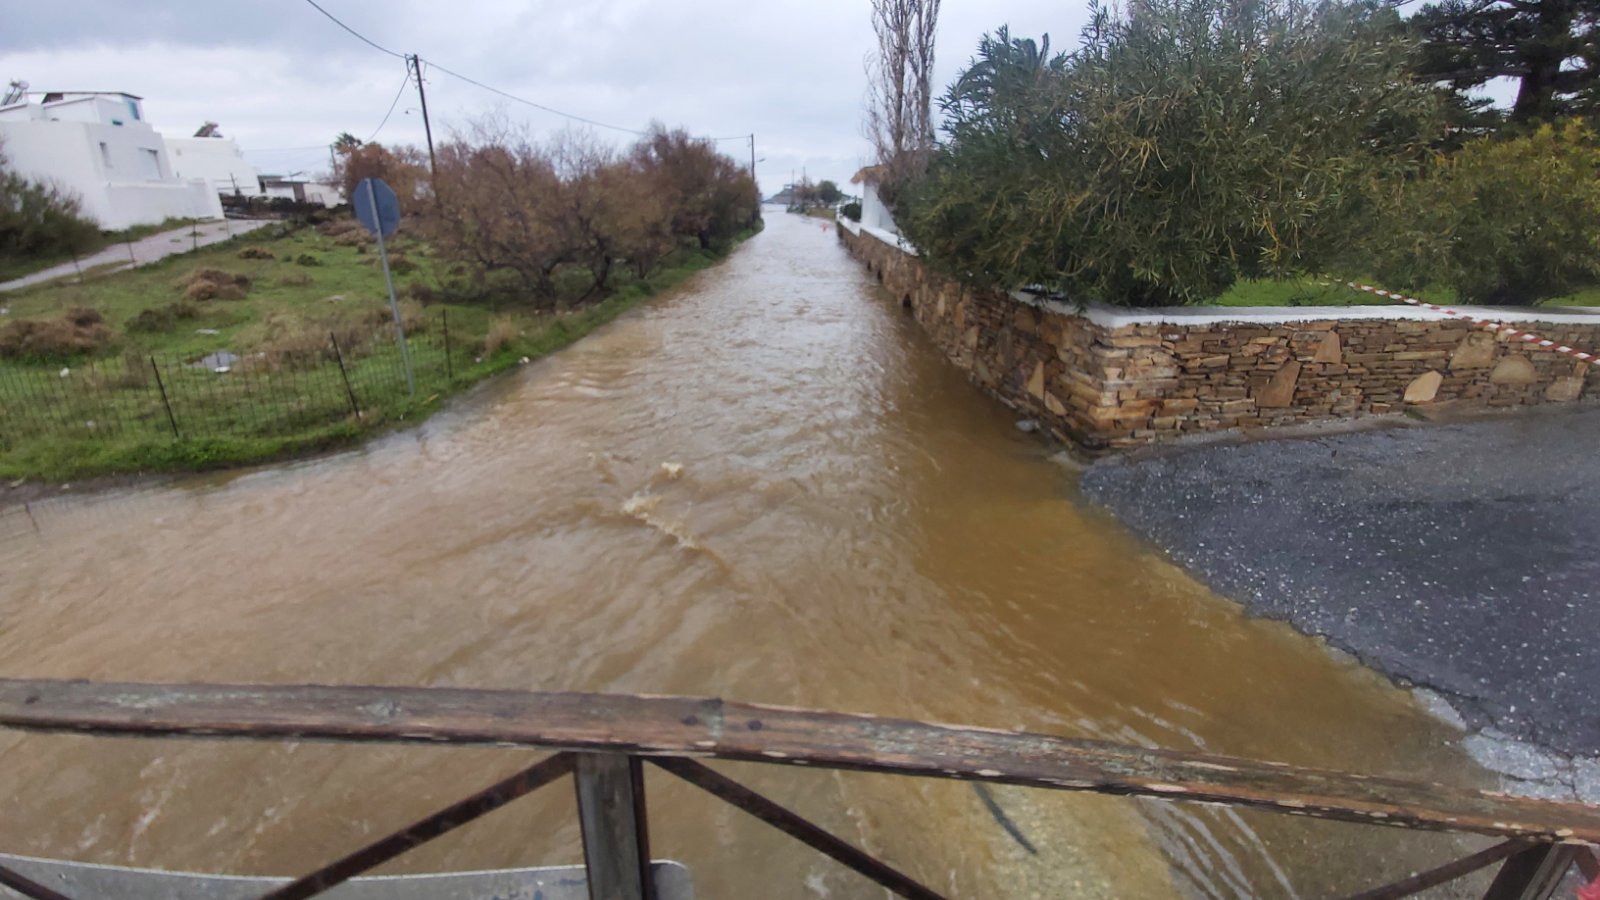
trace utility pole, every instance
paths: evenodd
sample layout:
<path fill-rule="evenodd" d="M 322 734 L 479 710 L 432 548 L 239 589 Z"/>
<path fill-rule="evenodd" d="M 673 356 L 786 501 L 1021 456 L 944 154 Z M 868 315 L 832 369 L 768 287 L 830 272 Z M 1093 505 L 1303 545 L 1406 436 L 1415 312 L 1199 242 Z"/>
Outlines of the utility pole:
<path fill-rule="evenodd" d="M 419 96 L 420 105 L 425 131 L 430 162 L 430 175 L 436 178 L 436 162 L 430 122 L 426 101 L 425 93 L 419 58 L 415 53 L 407 57 L 408 64 L 415 75 Z"/>

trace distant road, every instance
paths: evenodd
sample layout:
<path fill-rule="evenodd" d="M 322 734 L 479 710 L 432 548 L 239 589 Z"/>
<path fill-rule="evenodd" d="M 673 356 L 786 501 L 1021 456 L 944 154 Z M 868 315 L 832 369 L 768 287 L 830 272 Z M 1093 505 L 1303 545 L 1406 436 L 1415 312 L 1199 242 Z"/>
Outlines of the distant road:
<path fill-rule="evenodd" d="M 0 283 L 0 292 L 10 291 L 61 278 L 75 276 L 80 266 L 84 271 L 96 266 L 120 263 L 123 269 L 154 262 L 171 255 L 194 249 L 195 245 L 204 246 L 216 243 L 270 224 L 277 220 L 256 220 L 240 221 L 227 220 L 200 223 L 193 227 L 192 237 L 190 225 L 160 233 L 132 242 L 130 259 L 130 244 L 116 243 L 103 250 L 79 260 L 77 264 L 68 262 L 16 279 Z"/>

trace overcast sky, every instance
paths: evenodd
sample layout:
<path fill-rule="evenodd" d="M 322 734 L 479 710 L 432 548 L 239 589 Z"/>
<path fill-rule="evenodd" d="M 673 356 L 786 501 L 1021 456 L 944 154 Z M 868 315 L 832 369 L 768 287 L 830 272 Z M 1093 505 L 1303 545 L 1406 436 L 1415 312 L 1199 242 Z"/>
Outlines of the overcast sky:
<path fill-rule="evenodd" d="M 653 118 L 709 137 L 755 133 L 762 191 L 771 194 L 804 166 L 813 179 L 831 178 L 843 185 L 869 154 L 860 129 L 865 83 L 862 64 L 873 44 L 867 0 L 382 0 L 318 0 L 324 8 L 377 43 L 401 53 L 413 52 L 464 75 L 536 102 L 615 125 L 641 129 Z M 73 0 L 9 5 L 0 32 L 0 81 L 22 78 L 35 90 L 109 90 L 142 95 L 147 118 L 164 133 L 187 136 L 206 120 L 217 121 L 264 173 L 319 172 L 328 168 L 327 145 L 340 130 L 365 138 L 373 134 L 403 83 L 405 64 L 358 41 L 301 0 Z M 1059 48 L 1073 44 L 1086 13 L 1083 5 L 1039 0 L 945 0 L 937 44 L 940 86 L 951 80 L 985 31 L 1009 22 L 1015 35 L 1032 36 L 1048 31 Z M 563 119 L 497 97 L 436 70 L 427 73 L 426 88 L 436 135 L 498 109 L 547 134 L 567 126 Z M 423 143 L 414 88 L 403 95 L 378 140 Z M 746 162 L 750 151 L 742 139 L 722 143 L 723 150 Z M 626 133 L 595 129 L 596 135 L 627 142 Z"/>

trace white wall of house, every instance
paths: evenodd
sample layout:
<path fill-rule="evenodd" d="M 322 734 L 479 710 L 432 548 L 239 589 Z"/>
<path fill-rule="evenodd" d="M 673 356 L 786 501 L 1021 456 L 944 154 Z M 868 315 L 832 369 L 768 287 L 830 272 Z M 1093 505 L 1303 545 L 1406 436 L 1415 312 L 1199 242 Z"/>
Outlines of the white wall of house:
<path fill-rule="evenodd" d="M 139 98 L 116 94 L 69 95 L 53 102 L 23 101 L 0 109 L 0 148 L 12 169 L 34 180 L 50 181 L 79 196 L 85 214 L 109 231 L 142 224 L 155 224 L 170 218 L 221 218 L 222 210 L 218 196 L 203 179 L 183 180 L 174 176 L 162 137 L 144 120 Z"/>
<path fill-rule="evenodd" d="M 342 197 L 337 187 L 329 183 L 316 181 L 306 181 L 267 176 L 263 180 L 264 186 L 263 195 L 274 198 L 281 198 L 325 206 L 335 206 L 342 202 Z"/>
<path fill-rule="evenodd" d="M 888 209 L 879 196 L 876 184 L 867 181 L 863 185 L 861 226 L 875 228 L 899 235 L 899 229 Z"/>
<path fill-rule="evenodd" d="M 319 181 L 308 181 L 305 185 L 306 198 L 308 202 L 321 204 L 328 207 L 337 206 L 345 200 L 339 187 L 331 182 Z"/>
<path fill-rule="evenodd" d="M 236 142 L 232 138 L 172 137 L 168 136 L 164 141 L 174 176 L 182 180 L 204 178 L 219 195 L 233 195 L 236 190 L 243 196 L 255 196 L 260 193 L 259 172 L 244 157 Z"/>

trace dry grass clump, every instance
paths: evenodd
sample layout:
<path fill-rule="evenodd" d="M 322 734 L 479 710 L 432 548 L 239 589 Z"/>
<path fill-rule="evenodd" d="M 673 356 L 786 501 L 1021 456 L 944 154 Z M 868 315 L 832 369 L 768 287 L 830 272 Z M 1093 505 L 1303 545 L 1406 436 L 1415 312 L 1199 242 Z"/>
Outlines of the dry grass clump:
<path fill-rule="evenodd" d="M 519 335 L 519 330 L 515 321 L 509 317 L 501 316 L 492 320 L 484 341 L 484 356 L 490 356 L 507 347 L 513 343 Z"/>
<path fill-rule="evenodd" d="M 147 386 L 151 379 L 152 370 L 147 356 L 142 351 L 130 347 L 123 352 L 120 367 L 112 365 L 97 369 L 97 376 L 103 385 L 114 388 L 138 388 Z"/>
<path fill-rule="evenodd" d="M 440 302 L 437 292 L 428 284 L 420 282 L 414 282 L 401 289 L 401 296 L 413 300 L 424 306 Z"/>
<path fill-rule="evenodd" d="M 428 331 L 432 323 L 432 317 L 427 314 L 420 302 L 410 299 L 404 299 L 399 302 L 402 325 L 407 334 L 419 334 Z M 387 302 L 366 306 L 362 319 L 375 327 L 393 324 L 393 315 Z"/>
<path fill-rule="evenodd" d="M 359 246 L 372 242 L 373 238 L 359 222 L 353 216 L 333 220 L 320 227 L 319 231 L 324 235 L 332 239 L 334 244 L 338 246 Z"/>
<path fill-rule="evenodd" d="M 215 299 L 222 300 L 241 300 L 247 295 L 251 282 L 248 276 L 212 268 L 201 268 L 192 271 L 178 280 L 176 284 L 186 300 L 201 302 Z"/>
<path fill-rule="evenodd" d="M 111 342 L 114 336 L 112 331 L 98 311 L 91 308 L 75 307 L 67 311 L 61 318 L 52 320 L 17 320 L 0 327 L 0 357 L 9 359 L 60 360 L 100 350 Z"/>
<path fill-rule="evenodd" d="M 238 258 L 249 260 L 272 260 L 276 258 L 271 252 L 264 248 L 259 246 L 251 245 L 243 248 L 237 254 Z"/>
<path fill-rule="evenodd" d="M 309 286 L 313 281 L 312 277 L 307 273 L 299 272 L 293 272 L 282 276 L 278 280 L 279 284 L 283 286 L 294 287 L 300 287 Z"/>
<path fill-rule="evenodd" d="M 337 340 L 339 352 L 347 361 L 370 353 L 373 334 L 390 321 L 385 307 L 382 320 L 370 313 L 310 317 L 282 310 L 273 310 L 239 335 L 239 345 L 244 348 L 240 365 L 245 369 L 270 371 L 311 368 L 335 359 L 333 342 Z"/>
<path fill-rule="evenodd" d="M 129 331 L 148 332 L 171 332 L 179 321 L 191 320 L 199 316 L 199 309 L 190 299 L 181 299 L 163 306 L 148 308 L 140 312 L 129 320 L 126 327 Z"/>

